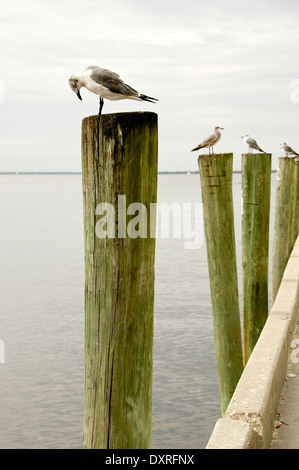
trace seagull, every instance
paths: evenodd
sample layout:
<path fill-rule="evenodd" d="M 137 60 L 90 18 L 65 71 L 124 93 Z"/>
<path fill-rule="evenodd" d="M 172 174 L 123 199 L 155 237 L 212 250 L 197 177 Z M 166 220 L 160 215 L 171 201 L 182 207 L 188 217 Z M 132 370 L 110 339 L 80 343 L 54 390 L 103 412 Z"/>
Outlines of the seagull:
<path fill-rule="evenodd" d="M 210 153 L 210 148 L 212 149 L 212 153 L 214 153 L 213 148 L 214 145 L 220 140 L 221 136 L 221 135 L 220 131 L 225 129 L 224 128 L 216 126 L 214 130 L 214 133 L 207 138 L 201 143 L 198 146 L 191 150 L 192 152 L 198 150 L 202 148 L 209 148 L 209 155 Z"/>
<path fill-rule="evenodd" d="M 98 95 L 99 95 L 99 111 L 98 118 L 100 119 L 101 114 L 104 103 L 104 98 L 111 100 L 131 99 L 141 101 L 147 101 L 153 103 L 158 100 L 154 98 L 141 94 L 136 90 L 123 82 L 119 75 L 107 69 L 92 65 L 87 67 L 82 71 L 71 76 L 68 81 L 71 89 L 75 92 L 80 100 L 82 100 L 80 92 L 81 86 Z"/>
<path fill-rule="evenodd" d="M 252 149 L 258 150 L 263 153 L 266 153 L 258 146 L 257 142 L 253 138 L 248 135 L 250 134 L 246 134 L 241 137 L 244 141 L 245 145 L 248 145 L 249 149 L 249 152 L 252 153 Z"/>
<path fill-rule="evenodd" d="M 288 146 L 286 142 L 284 142 L 280 144 L 281 150 L 285 153 L 287 157 L 291 156 L 296 157 L 294 156 L 299 156 L 299 154 L 295 152 L 292 148 Z"/>

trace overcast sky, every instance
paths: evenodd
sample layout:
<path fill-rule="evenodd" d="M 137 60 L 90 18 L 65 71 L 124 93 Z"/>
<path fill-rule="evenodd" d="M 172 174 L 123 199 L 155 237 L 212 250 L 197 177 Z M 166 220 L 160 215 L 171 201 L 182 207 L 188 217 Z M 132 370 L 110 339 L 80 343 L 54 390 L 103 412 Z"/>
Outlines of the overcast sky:
<path fill-rule="evenodd" d="M 83 88 L 81 92 L 83 102 L 79 101 L 68 85 L 69 76 L 91 64 L 115 70 L 129 84 L 143 93 L 160 99 L 156 105 L 131 101 L 105 101 L 104 113 L 141 110 L 156 111 L 159 116 L 159 170 L 197 170 L 197 155 L 189 151 L 211 133 L 215 125 L 224 127 L 222 138 L 215 148 L 218 152 L 234 152 L 234 169 L 240 169 L 241 154 L 247 151 L 240 137 L 245 133 L 250 133 L 264 150 L 273 154 L 273 170 L 280 152 L 279 143 L 285 141 L 299 152 L 299 0 L 253 0 L 249 1 L 225 0 L 211 1 L 195 0 L 0 0 L 0 42 L 1 46 L 0 77 L 0 171 L 81 171 L 81 122 L 84 117 L 98 112 L 98 98 Z"/>

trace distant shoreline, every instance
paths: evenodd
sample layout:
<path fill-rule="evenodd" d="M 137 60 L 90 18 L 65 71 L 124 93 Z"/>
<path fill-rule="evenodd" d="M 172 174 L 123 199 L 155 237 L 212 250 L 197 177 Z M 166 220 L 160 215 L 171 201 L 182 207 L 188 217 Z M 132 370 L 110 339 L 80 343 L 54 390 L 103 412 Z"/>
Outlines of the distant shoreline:
<path fill-rule="evenodd" d="M 12 171 L 9 171 L 5 172 L 0 172 L 0 175 L 82 175 L 82 173 L 80 172 L 38 172 Z M 199 174 L 199 171 L 159 171 L 158 174 L 161 175 L 182 174 Z M 242 173 L 241 170 L 236 170 L 232 172 L 235 173 Z M 271 173 L 275 173 L 278 171 L 274 170 L 271 170 Z"/>

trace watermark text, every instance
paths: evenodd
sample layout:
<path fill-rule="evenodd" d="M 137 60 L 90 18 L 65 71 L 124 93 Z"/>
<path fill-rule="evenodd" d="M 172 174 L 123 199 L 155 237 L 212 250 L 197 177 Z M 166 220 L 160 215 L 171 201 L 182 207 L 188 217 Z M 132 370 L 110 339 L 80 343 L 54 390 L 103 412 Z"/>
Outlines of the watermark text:
<path fill-rule="evenodd" d="M 291 102 L 295 104 L 299 103 L 299 79 L 294 79 L 291 83 L 291 89 L 292 87 L 291 96 Z"/>
<path fill-rule="evenodd" d="M 141 202 L 134 202 L 127 206 L 126 195 L 118 195 L 117 207 L 111 203 L 105 202 L 98 204 L 95 211 L 95 215 L 100 217 L 96 220 L 95 232 L 97 237 L 101 239 L 106 238 L 124 238 L 128 237 L 133 239 L 138 238 L 179 238 L 184 240 L 184 249 L 197 249 L 202 246 L 204 237 L 203 220 L 203 208 L 202 203 L 158 203 L 151 203 L 149 208 Z"/>
<path fill-rule="evenodd" d="M 293 349 L 293 351 L 291 353 L 290 358 L 292 363 L 298 363 L 299 361 L 299 339 L 293 339 L 291 343 L 291 349 Z"/>

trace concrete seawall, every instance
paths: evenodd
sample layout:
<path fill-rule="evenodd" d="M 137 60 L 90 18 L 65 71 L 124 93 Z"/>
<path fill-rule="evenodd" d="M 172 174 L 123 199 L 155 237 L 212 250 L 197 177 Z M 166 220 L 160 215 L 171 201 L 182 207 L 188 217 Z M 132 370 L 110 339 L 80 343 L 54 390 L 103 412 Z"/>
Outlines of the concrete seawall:
<path fill-rule="evenodd" d="M 298 236 L 287 265 L 284 274 L 277 296 L 262 332 L 248 361 L 224 416 L 217 421 L 206 448 L 211 449 L 264 449 L 269 448 L 272 438 L 273 427 L 278 403 L 287 371 L 290 351 L 290 344 L 295 326 L 298 313 L 299 299 L 299 236 Z"/>

